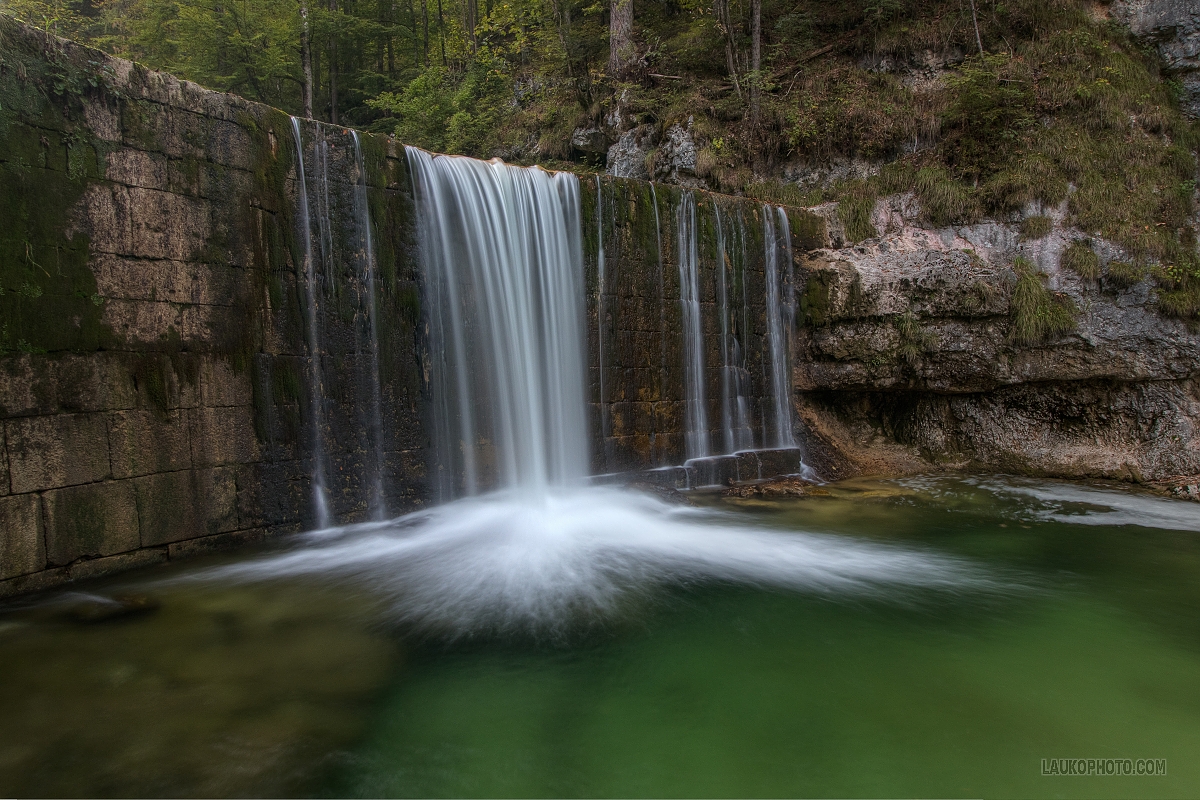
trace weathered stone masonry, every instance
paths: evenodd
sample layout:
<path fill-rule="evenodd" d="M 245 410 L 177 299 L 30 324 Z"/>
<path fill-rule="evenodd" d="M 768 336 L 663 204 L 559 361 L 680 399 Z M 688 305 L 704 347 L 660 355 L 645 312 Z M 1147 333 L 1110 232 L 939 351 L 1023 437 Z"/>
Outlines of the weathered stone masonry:
<path fill-rule="evenodd" d="M 301 420 L 311 413 L 300 387 L 307 362 L 296 260 L 294 155 L 287 116 L 3 21 L 0 25 L 0 439 L 0 596 L 304 527 L 311 522 L 308 449 Z M 402 147 L 386 140 L 364 139 L 372 214 L 378 231 L 383 409 L 390 508 L 398 512 L 421 500 L 425 447 L 420 417 L 415 278 L 411 245 L 411 202 Z M 325 415 L 334 509 L 341 519 L 362 518 L 361 481 L 366 449 L 353 412 L 363 403 L 360 365 L 363 295 L 353 275 L 322 275 L 322 373 L 329 407 L 351 412 Z M 356 180 L 344 131 L 329 130 L 339 181 Z"/>

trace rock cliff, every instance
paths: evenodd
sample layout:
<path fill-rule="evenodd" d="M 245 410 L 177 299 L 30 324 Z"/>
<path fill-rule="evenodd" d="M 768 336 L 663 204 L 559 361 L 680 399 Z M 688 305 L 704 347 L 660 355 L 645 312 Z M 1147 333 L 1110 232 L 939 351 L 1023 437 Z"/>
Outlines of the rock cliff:
<path fill-rule="evenodd" d="M 1055 223 L 1043 237 L 1023 240 L 1017 224 L 990 223 L 932 230 L 918 225 L 910 197 L 894 197 L 878 202 L 873 219 L 884 235 L 855 245 L 815 250 L 802 259 L 807 280 L 795 378 L 801 413 L 807 425 L 863 470 L 888 472 L 940 468 L 995 470 L 1053 476 L 1158 481 L 1200 473 L 1200 335 L 1184 323 L 1159 315 L 1150 279 L 1113 279 L 1125 255 L 1116 247 Z M 1049 296 L 1076 310 L 1073 330 L 1029 345 L 1013 339 L 1015 260 L 1020 258 L 1037 267 Z M 1089 242 L 1100 264 L 1099 279 L 1083 277 L 1061 266 L 1063 251 L 1073 242 Z"/>

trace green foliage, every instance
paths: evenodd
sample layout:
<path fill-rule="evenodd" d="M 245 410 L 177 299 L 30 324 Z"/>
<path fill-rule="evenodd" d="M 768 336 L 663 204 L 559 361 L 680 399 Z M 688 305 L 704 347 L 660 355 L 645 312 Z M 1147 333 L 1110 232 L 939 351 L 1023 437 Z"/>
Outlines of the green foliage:
<path fill-rule="evenodd" d="M 1184 260 L 1174 263 L 1161 265 L 1155 268 L 1152 273 L 1157 287 L 1156 293 L 1160 312 L 1168 316 L 1183 319 L 1193 326 L 1200 321 L 1200 256 L 1193 253 L 1185 256 Z"/>
<path fill-rule="evenodd" d="M 1121 261 L 1110 261 L 1105 272 L 1106 281 L 1115 288 L 1122 289 L 1130 288 L 1146 278 L 1146 270 L 1142 265 Z"/>
<path fill-rule="evenodd" d="M 912 185 L 920 202 L 923 215 L 927 221 L 936 226 L 944 226 L 959 223 L 968 223 L 974 221 L 978 216 L 977 202 L 967 187 L 951 178 L 944 169 L 930 167 L 919 170 L 916 174 Z"/>
<path fill-rule="evenodd" d="M 1072 271 L 1081 277 L 1088 280 L 1096 280 L 1101 276 L 1100 260 L 1088 241 L 1078 240 L 1071 243 L 1064 252 L 1061 258 L 1060 265 Z"/>
<path fill-rule="evenodd" d="M 850 242 L 857 242 L 879 235 L 870 220 L 878 196 L 875 184 L 870 181 L 853 181 L 841 187 L 841 197 L 838 204 L 838 216 L 844 227 L 846 239 Z"/>
<path fill-rule="evenodd" d="M 1033 122 L 1034 95 L 1020 76 L 1025 76 L 1021 65 L 1008 55 L 988 54 L 969 59 L 957 74 L 947 80 L 952 99 L 944 116 L 945 146 L 948 161 L 962 176 L 977 177 L 993 171 L 993 166 L 1009 152 Z"/>
<path fill-rule="evenodd" d="M 1012 343 L 1025 346 L 1037 345 L 1066 334 L 1075 329 L 1075 318 L 1078 312 L 1071 300 L 1064 296 L 1051 293 L 1045 285 L 1045 276 L 1036 270 L 1035 266 L 1025 259 L 1017 257 L 1012 264 L 1017 278 L 1012 294 L 1010 311 L 1011 323 L 1009 338 Z"/>
<path fill-rule="evenodd" d="M 1053 227 L 1052 221 L 1049 217 L 1040 215 L 1034 215 L 1023 219 L 1020 224 L 1020 234 L 1023 241 L 1036 240 L 1041 239 L 1049 235 Z"/>
<path fill-rule="evenodd" d="M 898 334 L 897 355 L 904 361 L 910 365 L 914 365 L 923 355 L 936 347 L 938 338 L 932 333 L 923 329 L 920 325 L 918 319 L 910 310 L 903 314 L 895 318 L 894 323 Z"/>

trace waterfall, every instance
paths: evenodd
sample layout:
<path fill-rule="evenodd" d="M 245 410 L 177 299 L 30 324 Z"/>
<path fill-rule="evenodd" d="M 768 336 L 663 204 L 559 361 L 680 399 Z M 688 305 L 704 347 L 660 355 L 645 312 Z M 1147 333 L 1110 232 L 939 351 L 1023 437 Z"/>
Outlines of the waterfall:
<path fill-rule="evenodd" d="M 441 493 L 445 499 L 459 493 L 454 471 L 462 471 L 462 490 L 471 495 L 491 485 L 534 492 L 583 480 L 589 472 L 585 398 L 585 326 L 579 183 L 576 176 L 459 157 L 437 156 L 409 146 L 407 152 L 418 209 L 432 365 L 431 372 L 438 440 Z"/>
<path fill-rule="evenodd" d="M 772 387 L 771 397 L 775 431 L 773 440 L 767 439 L 767 415 L 763 414 L 764 442 L 772 440 L 772 446 L 780 448 L 796 448 L 792 422 L 790 358 L 791 340 L 794 330 L 794 301 L 792 297 L 792 256 L 790 238 L 790 228 L 784 209 L 762 205 L 765 256 L 764 269 L 766 276 L 766 303 Z M 782 230 L 782 242 L 777 234 L 775 220 L 777 212 Z M 786 280 L 781 274 L 780 262 L 781 250 L 785 260 Z"/>
<path fill-rule="evenodd" d="M 655 223 L 658 298 L 659 330 L 666 331 L 666 322 L 665 279 L 660 216 L 655 185 L 651 181 L 650 186 Z M 663 336 L 660 347 L 660 375 L 667 375 L 667 350 L 666 337 Z M 657 445 L 656 437 L 658 433 L 656 421 L 654 430 L 651 435 L 652 444 Z"/>
<path fill-rule="evenodd" d="M 730 281 L 735 277 L 732 260 L 726 247 L 725 228 L 719 204 L 713 203 L 716 238 L 716 257 L 718 269 L 718 299 L 720 307 L 722 366 L 721 379 L 722 401 L 722 423 L 724 452 L 730 454 L 751 449 L 755 446 L 749 415 L 749 401 L 745 377 L 744 349 L 735 330 L 731 330 L 731 319 L 734 312 L 730 300 Z M 744 286 L 744 276 L 734 284 Z M 745 313 L 745 302 L 741 307 Z"/>
<path fill-rule="evenodd" d="M 299 120 L 295 117 L 291 117 L 297 160 L 299 227 L 298 235 L 304 247 L 304 268 L 306 331 L 308 354 L 307 384 L 310 410 L 310 434 L 312 450 L 312 497 L 318 526 L 324 528 L 331 523 L 326 476 L 326 456 L 322 432 L 323 404 L 322 374 L 319 345 L 320 340 L 316 282 L 316 269 L 312 244 L 308 194 L 308 184 L 304 162 L 304 151 Z M 322 228 L 328 229 L 327 219 Z"/>
<path fill-rule="evenodd" d="M 604 450 L 604 463 L 607 468 L 611 461 L 611 423 L 608 412 L 605 389 L 604 341 L 605 329 L 604 295 L 605 285 L 605 261 L 603 203 L 603 185 L 600 177 L 596 175 L 596 200 L 597 208 L 596 215 L 598 248 L 597 257 L 597 356 L 599 401 L 598 406 L 602 446 Z"/>
<path fill-rule="evenodd" d="M 710 455 L 710 440 L 705 403 L 705 379 L 703 359 L 703 338 L 699 287 L 696 206 L 694 193 L 687 191 L 682 194 L 677 210 L 677 243 L 682 319 L 686 421 L 685 435 L 687 459 L 702 458 Z"/>
<path fill-rule="evenodd" d="M 378 311 L 376 288 L 376 259 L 371 225 L 365 164 L 358 133 L 352 130 L 357 176 L 354 195 L 355 215 L 357 220 L 360 245 L 359 258 L 367 296 L 366 310 L 369 318 L 369 375 L 371 391 L 370 426 L 373 462 L 371 466 L 369 507 L 373 518 L 379 521 L 386 516 L 387 507 L 383 476 L 384 469 L 382 407 L 379 354 Z"/>

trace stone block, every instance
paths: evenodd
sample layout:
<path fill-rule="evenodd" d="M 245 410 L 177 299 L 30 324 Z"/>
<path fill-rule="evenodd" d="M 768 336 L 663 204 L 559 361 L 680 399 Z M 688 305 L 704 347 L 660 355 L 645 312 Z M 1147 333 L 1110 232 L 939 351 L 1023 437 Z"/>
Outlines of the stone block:
<path fill-rule="evenodd" d="M 113 149 L 108 155 L 105 176 L 108 180 L 131 187 L 168 190 L 168 178 L 167 159 L 159 154 L 128 148 Z"/>
<path fill-rule="evenodd" d="M 116 555 L 80 561 L 72 564 L 67 570 L 69 581 L 82 580 L 123 571 L 151 566 L 168 561 L 168 553 L 165 547 L 164 548 L 142 549 Z"/>
<path fill-rule="evenodd" d="M 4 496 L 10 494 L 10 479 L 5 435 L 3 426 L 0 426 L 0 496 Z"/>
<path fill-rule="evenodd" d="M 173 303 L 132 300 L 109 299 L 105 303 L 102 321 L 112 329 L 114 333 L 128 344 L 137 345 L 156 345 L 182 331 L 181 306 Z"/>
<path fill-rule="evenodd" d="M 89 249 L 91 253 L 105 253 L 128 254 L 132 252 L 132 243 L 130 217 L 130 204 L 127 188 L 121 185 L 102 183 L 90 183 L 74 209 L 74 223 L 66 233 L 68 237 L 78 233 L 86 233 L 89 238 Z"/>
<path fill-rule="evenodd" d="M 143 547 L 161 545 L 230 531 L 237 528 L 237 489 L 234 470 L 226 468 L 216 469 L 180 471 L 146 476 L 135 481 L 138 513 L 141 526 L 141 543 Z"/>
<path fill-rule="evenodd" d="M 200 382 L 200 397 L 201 405 L 209 407 L 234 406 L 248 406 L 252 403 L 251 374 L 249 370 L 235 371 L 228 360 L 220 357 L 208 357 L 201 363 Z"/>
<path fill-rule="evenodd" d="M 146 258 L 188 261 L 202 254 L 206 249 L 212 229 L 212 204 L 206 201 L 152 189 L 130 188 L 128 192 L 130 216 L 131 255 Z"/>
<path fill-rule="evenodd" d="M 69 412 L 89 412 L 133 407 L 136 396 L 125 354 L 108 352 L 101 353 L 53 355 L 25 355 L 0 358 L 0 416 L 12 417 Z"/>
<path fill-rule="evenodd" d="M 46 555 L 43 531 L 40 498 L 33 493 L 0 498 L 0 580 L 12 578 L 42 570 L 46 567 Z"/>
<path fill-rule="evenodd" d="M 245 312 L 234 307 L 211 305 L 191 305 L 183 307 L 181 320 L 183 338 L 190 342 L 198 342 L 210 347 L 218 347 L 231 345 L 237 341 L 242 331 L 248 324 Z"/>
<path fill-rule="evenodd" d="M 192 464 L 197 467 L 231 464 L 243 464 L 259 461 L 260 449 L 253 423 L 253 408 L 247 405 L 212 408 L 201 407 L 191 411 L 191 432 Z"/>
<path fill-rule="evenodd" d="M 47 559 L 52 566 L 66 565 L 80 558 L 93 558 L 131 551 L 140 546 L 140 535 L 133 481 L 123 480 L 72 487 L 46 492 L 42 497 L 46 529 Z"/>
<path fill-rule="evenodd" d="M 110 299 L 153 301 L 192 302 L 190 288 L 183 277 L 186 273 L 186 265 L 181 262 L 166 260 L 147 260 L 109 254 L 99 254 L 92 258 L 90 265 L 97 282 L 97 291 L 102 297 Z"/>
<path fill-rule="evenodd" d="M 31 355 L 3 357 L 0 361 L 0 414 L 9 417 L 36 413 L 39 406 L 35 393 L 35 379 Z"/>
<path fill-rule="evenodd" d="M 83 115 L 87 128 L 97 137 L 102 140 L 112 142 L 119 142 L 121 137 L 119 115 L 109 103 L 108 98 L 101 94 L 97 94 L 86 97 L 83 106 Z"/>
<path fill-rule="evenodd" d="M 67 567 L 45 569 L 16 578 L 0 581 L 0 598 L 46 590 L 70 581 Z"/>
<path fill-rule="evenodd" d="M 43 394 L 43 403 L 48 407 L 47 411 L 89 412 L 132 408 L 136 403 L 137 395 L 130 366 L 130 356 L 123 353 L 69 354 L 47 361 L 53 386 Z"/>
<path fill-rule="evenodd" d="M 186 469 L 191 467 L 190 422 L 187 410 L 177 409 L 164 414 L 156 411 L 134 410 L 110 414 L 108 420 L 112 477 L 123 478 Z"/>
<path fill-rule="evenodd" d="M 4 426 L 12 492 L 20 493 L 93 482 L 108 477 L 110 471 L 107 428 L 102 414 L 60 414 L 9 420 Z"/>
<path fill-rule="evenodd" d="M 316 516 L 313 508 L 309 465 L 301 460 L 268 464 L 263 463 L 248 465 L 238 471 L 238 513 L 239 527 L 246 528 L 307 522 L 310 529 Z"/>
<path fill-rule="evenodd" d="M 168 550 L 170 559 L 174 560 L 230 550 L 261 542 L 282 531 L 255 528 L 207 536 L 170 544 Z"/>

